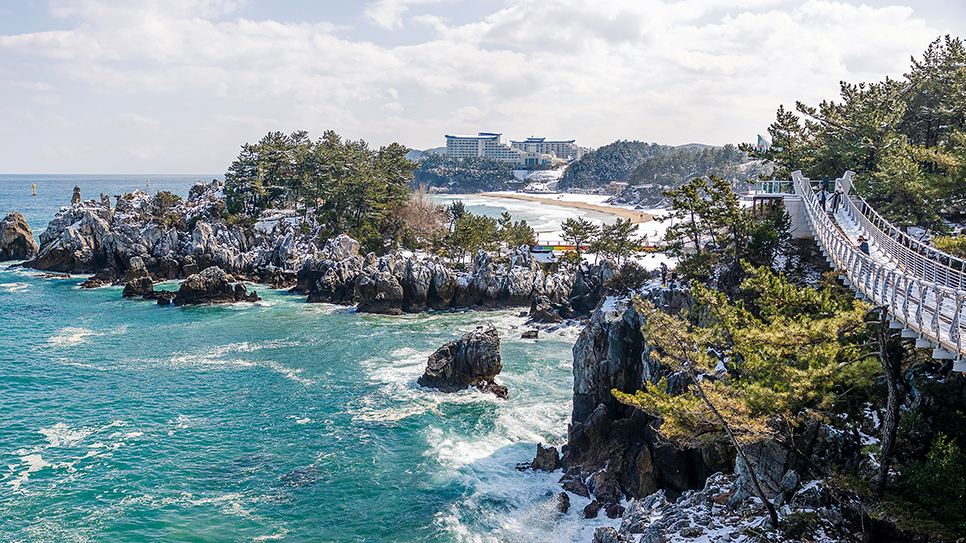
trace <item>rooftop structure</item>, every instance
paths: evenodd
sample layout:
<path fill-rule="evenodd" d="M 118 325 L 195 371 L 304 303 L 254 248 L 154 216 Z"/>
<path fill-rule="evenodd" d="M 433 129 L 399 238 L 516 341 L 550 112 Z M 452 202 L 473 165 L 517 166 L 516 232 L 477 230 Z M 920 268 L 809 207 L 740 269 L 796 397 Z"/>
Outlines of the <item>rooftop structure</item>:
<path fill-rule="evenodd" d="M 454 158 L 481 157 L 512 163 L 519 166 L 560 164 L 580 157 L 584 151 L 574 144 L 574 140 L 549 141 L 544 138 L 529 138 L 521 142 L 513 142 L 511 147 L 502 142 L 502 134 L 482 132 L 475 136 L 445 135 L 447 154 Z"/>

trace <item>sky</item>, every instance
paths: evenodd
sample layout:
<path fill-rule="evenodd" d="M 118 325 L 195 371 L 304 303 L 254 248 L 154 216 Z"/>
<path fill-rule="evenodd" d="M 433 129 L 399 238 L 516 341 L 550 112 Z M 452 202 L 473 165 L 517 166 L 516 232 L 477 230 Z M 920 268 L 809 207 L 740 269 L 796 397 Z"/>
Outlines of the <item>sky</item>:
<path fill-rule="evenodd" d="M 574 140 L 592 149 L 622 139 L 673 145 L 754 142 L 774 120 L 777 107 L 837 99 L 840 80 L 854 83 L 899 78 L 934 39 L 947 34 L 966 39 L 966 3 L 961 0 L 830 1 L 824 0 L 331 0 L 5 0 L 0 5 L 0 174 L 55 173 L 224 173 L 245 142 L 254 143 L 270 131 L 306 130 L 315 139 L 328 129 L 376 148 L 396 141 L 416 150 L 445 146 L 444 134 L 502 133 L 506 141 L 533 136 Z"/>

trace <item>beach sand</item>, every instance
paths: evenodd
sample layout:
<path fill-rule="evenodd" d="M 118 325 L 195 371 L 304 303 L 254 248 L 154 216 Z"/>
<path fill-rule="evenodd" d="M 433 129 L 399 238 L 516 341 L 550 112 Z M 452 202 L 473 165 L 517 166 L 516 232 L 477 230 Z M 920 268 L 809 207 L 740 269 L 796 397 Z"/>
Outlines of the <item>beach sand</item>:
<path fill-rule="evenodd" d="M 630 219 L 632 223 L 643 223 L 651 221 L 656 215 L 646 213 L 636 210 L 613 206 L 597 205 L 584 202 L 553 199 L 521 194 L 507 193 L 482 193 L 481 196 L 517 199 L 549 204 L 564 207 L 569 207 L 576 208 L 608 214 L 621 218 Z"/>

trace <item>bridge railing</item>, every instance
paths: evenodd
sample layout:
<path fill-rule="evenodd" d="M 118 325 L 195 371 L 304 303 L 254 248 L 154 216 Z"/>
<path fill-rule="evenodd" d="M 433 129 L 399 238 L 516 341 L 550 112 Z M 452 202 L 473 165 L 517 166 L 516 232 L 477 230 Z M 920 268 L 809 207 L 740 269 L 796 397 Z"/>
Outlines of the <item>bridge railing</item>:
<path fill-rule="evenodd" d="M 804 207 L 817 239 L 834 264 L 861 293 L 877 305 L 886 306 L 891 316 L 943 349 L 961 356 L 966 352 L 966 318 L 962 315 L 966 301 L 966 290 L 949 286 L 955 275 L 942 271 L 929 268 L 941 264 L 934 259 L 923 257 L 904 245 L 901 237 L 891 238 L 859 210 L 859 202 L 868 207 L 861 199 L 847 199 L 844 204 L 857 223 L 887 257 L 881 261 L 860 251 L 832 221 L 821 207 L 808 179 L 794 171 L 793 176 L 797 194 L 802 197 Z"/>

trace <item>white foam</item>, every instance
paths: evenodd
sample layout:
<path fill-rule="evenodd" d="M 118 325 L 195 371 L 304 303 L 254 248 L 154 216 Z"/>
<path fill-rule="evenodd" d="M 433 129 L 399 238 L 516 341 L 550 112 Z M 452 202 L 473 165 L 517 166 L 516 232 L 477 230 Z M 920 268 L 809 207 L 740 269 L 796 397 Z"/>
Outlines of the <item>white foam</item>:
<path fill-rule="evenodd" d="M 20 476 L 8 482 L 11 487 L 13 492 L 19 492 L 22 485 L 24 483 L 28 480 L 30 474 L 38 471 L 46 467 L 52 465 L 43 460 L 40 454 L 30 454 L 25 456 L 21 457 L 21 462 L 27 465 L 27 469 L 20 474 Z M 14 470 L 12 466 L 10 470 Z"/>
<path fill-rule="evenodd" d="M 57 447 L 71 445 L 80 441 L 90 435 L 91 431 L 87 429 L 73 430 L 68 427 L 65 423 L 58 423 L 49 428 L 38 431 L 45 436 L 52 447 Z"/>
<path fill-rule="evenodd" d="M 56 334 L 48 339 L 48 344 L 58 347 L 69 347 L 79 345 L 85 342 L 87 337 L 92 336 L 101 336 L 105 334 L 97 333 L 89 329 L 74 327 L 68 327 L 61 330 Z"/>
<path fill-rule="evenodd" d="M 25 291 L 30 288 L 30 284 L 25 282 L 16 282 L 14 283 L 4 283 L 0 284 L 0 289 L 1 289 L 9 293 L 17 293 Z"/>

